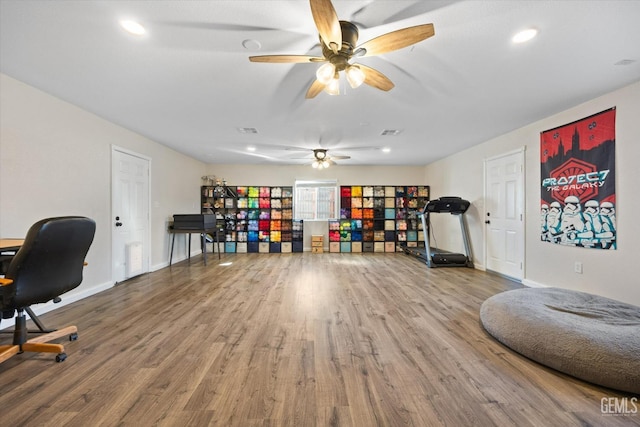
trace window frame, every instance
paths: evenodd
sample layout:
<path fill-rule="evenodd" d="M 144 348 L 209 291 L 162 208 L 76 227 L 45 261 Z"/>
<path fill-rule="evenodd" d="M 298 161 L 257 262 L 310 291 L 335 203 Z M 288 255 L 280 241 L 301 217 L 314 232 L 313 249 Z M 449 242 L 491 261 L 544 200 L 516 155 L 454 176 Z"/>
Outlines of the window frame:
<path fill-rule="evenodd" d="M 294 186 L 294 218 L 306 221 L 326 221 L 330 219 L 338 218 L 339 204 L 339 185 L 337 180 L 296 180 Z M 315 189 L 315 195 L 310 202 L 313 204 L 313 218 L 309 218 L 305 216 L 301 216 L 299 210 L 300 206 L 299 193 L 301 189 Z M 333 200 L 327 200 L 330 205 L 333 201 L 333 209 L 329 216 L 325 217 L 320 217 L 318 194 L 319 189 L 324 189 L 324 188 L 332 190 L 333 196 Z"/>

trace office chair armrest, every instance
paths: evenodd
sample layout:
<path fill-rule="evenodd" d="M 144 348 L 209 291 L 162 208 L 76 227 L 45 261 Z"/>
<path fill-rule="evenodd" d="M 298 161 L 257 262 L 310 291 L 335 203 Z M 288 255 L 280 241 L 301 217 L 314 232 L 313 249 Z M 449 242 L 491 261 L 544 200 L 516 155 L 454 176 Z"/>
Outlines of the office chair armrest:
<path fill-rule="evenodd" d="M 13 280 L 11 279 L 4 278 L 0 278 L 0 286 L 7 286 L 13 283 Z"/>

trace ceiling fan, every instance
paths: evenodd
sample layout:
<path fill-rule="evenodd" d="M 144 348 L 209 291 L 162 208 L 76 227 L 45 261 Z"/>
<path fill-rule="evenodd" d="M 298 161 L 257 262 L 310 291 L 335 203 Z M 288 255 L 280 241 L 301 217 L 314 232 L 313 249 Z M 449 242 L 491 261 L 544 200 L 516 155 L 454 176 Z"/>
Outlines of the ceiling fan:
<path fill-rule="evenodd" d="M 336 164 L 334 160 L 343 160 L 350 159 L 350 156 L 342 155 L 335 155 L 330 157 L 327 153 L 328 149 L 317 148 L 319 149 L 312 149 L 313 153 L 313 161 L 310 165 L 314 168 L 321 169 L 327 168 L 333 164 Z M 308 157 L 304 157 L 305 159 Z"/>
<path fill-rule="evenodd" d="M 305 94 L 307 99 L 314 98 L 323 90 L 335 96 L 339 93 L 339 72 L 344 71 L 351 87 L 355 88 L 364 83 L 381 90 L 388 91 L 394 87 L 393 82 L 379 71 L 361 64 L 354 64 L 350 62 L 353 58 L 379 55 L 409 46 L 435 35 L 433 24 L 425 24 L 406 28 L 387 33 L 370 40 L 356 47 L 358 36 L 358 28 L 351 22 L 338 20 L 336 12 L 330 0 L 310 0 L 311 10 L 315 24 L 318 30 L 323 57 L 303 55 L 265 55 L 248 57 L 253 62 L 282 63 L 325 63 L 316 71 L 316 78 Z"/>

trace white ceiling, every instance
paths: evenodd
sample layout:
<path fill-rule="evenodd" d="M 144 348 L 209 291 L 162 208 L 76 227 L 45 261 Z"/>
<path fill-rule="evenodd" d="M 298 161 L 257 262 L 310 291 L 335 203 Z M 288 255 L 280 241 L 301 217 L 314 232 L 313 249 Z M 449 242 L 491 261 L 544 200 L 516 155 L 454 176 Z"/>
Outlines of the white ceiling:
<path fill-rule="evenodd" d="M 339 165 L 422 165 L 556 113 L 607 92 L 640 80 L 640 1 L 333 1 L 339 18 L 358 24 L 361 43 L 387 32 L 413 25 L 434 23 L 436 35 L 413 46 L 377 57 L 363 57 L 357 61 L 380 70 L 397 85 L 387 93 L 365 85 L 335 97 L 323 93 L 308 101 L 303 96 L 314 78 L 316 64 L 269 64 L 248 62 L 249 55 L 280 54 L 320 54 L 317 34 L 307 0 L 279 1 L 150 1 L 0 0 L 0 66 L 1 72 L 195 158 L 209 163 L 304 164 L 306 160 L 292 159 L 312 152 L 299 152 L 285 147 L 330 148 L 329 154 L 352 156 Z M 134 37 L 121 30 L 117 20 L 127 17 L 138 19 L 148 30 L 147 36 Z M 528 44 L 513 45 L 510 40 L 517 31 L 534 26 L 540 35 Z M 257 40 L 262 48 L 254 52 L 243 47 L 243 40 Z M 401 130 L 398 136 L 381 136 L 384 129 Z M 258 134 L 242 134 L 238 128 L 256 128 Z M 622 60 L 634 60 L 630 65 L 615 65 Z M 245 149 L 252 144 L 258 149 L 252 154 Z M 382 153 L 381 147 L 391 147 L 391 153 Z"/>

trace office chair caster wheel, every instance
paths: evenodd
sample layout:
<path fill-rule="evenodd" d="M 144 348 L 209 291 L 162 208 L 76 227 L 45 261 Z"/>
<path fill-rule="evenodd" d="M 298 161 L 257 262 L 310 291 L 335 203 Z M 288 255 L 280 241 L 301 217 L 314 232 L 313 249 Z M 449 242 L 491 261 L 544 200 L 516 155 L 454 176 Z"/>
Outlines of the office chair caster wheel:
<path fill-rule="evenodd" d="M 60 353 L 56 355 L 56 362 L 60 363 L 61 362 L 65 361 L 67 357 L 66 353 Z"/>
<path fill-rule="evenodd" d="M 78 335 L 77 333 L 73 333 L 69 335 L 69 341 L 74 341 L 78 339 Z"/>

